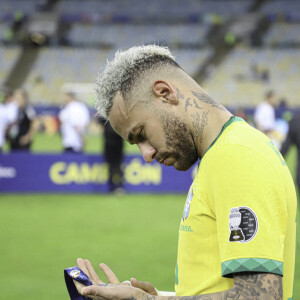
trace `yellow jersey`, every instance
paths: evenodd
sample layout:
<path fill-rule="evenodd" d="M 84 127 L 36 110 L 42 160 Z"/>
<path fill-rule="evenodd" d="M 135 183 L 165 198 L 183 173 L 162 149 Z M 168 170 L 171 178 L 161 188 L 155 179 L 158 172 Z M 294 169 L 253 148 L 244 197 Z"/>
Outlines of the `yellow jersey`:
<path fill-rule="evenodd" d="M 295 262 L 296 236 L 296 216 L 297 204 L 294 183 L 285 161 L 278 150 L 267 136 L 253 128 L 240 118 L 232 117 L 224 126 L 221 132 L 202 158 L 200 162 L 197 174 L 189 190 L 179 230 L 178 252 L 175 279 L 175 290 L 177 296 L 187 296 L 219 292 L 231 289 L 233 285 L 233 274 L 239 272 L 265 272 L 283 275 L 283 300 L 292 299 Z"/>

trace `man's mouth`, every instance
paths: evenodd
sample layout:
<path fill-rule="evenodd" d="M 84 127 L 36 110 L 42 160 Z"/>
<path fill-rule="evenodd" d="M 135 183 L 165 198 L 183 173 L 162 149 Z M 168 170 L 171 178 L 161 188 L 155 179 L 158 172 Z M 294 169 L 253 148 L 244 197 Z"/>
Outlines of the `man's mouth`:
<path fill-rule="evenodd" d="M 173 159 L 171 158 L 173 157 L 169 157 L 165 158 L 163 162 L 165 166 L 169 166 L 173 165 L 175 160 Z"/>

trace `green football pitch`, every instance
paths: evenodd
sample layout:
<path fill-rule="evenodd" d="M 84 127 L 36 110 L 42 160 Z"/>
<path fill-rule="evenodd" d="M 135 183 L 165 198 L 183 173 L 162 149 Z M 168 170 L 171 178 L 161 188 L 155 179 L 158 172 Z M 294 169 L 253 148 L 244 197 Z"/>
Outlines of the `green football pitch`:
<path fill-rule="evenodd" d="M 41 300 L 68 299 L 68 295 L 63 276 L 63 268 L 75 266 L 77 257 L 88 258 L 96 266 L 102 261 L 111 267 L 122 281 L 132 277 L 151 282 L 158 288 L 164 290 L 173 290 L 174 276 L 174 271 L 176 260 L 178 227 L 185 199 L 185 195 L 126 195 L 121 197 L 97 195 L 5 195 L 1 197 L 0 225 L 1 251 L 2 260 L 1 265 L 2 272 L 1 281 L 1 299 Z M 298 259 L 296 270 L 294 299 L 300 299 L 300 264 Z M 299 243 L 296 249 L 299 255 Z"/>
<path fill-rule="evenodd" d="M 88 258 L 96 267 L 101 261 L 110 266 L 122 281 L 132 277 L 151 282 L 158 288 L 164 290 L 173 290 L 175 265 L 176 261 L 178 227 L 185 200 L 185 195 L 125 195 L 120 197 L 105 195 L 88 195 L 84 194 L 70 195 L 57 194 L 51 195 L 41 194 L 31 195 L 11 195 L 1 194 L 0 199 L 1 208 L 0 212 L 1 268 L 1 299 L 13 300 L 17 299 L 28 300 L 69 299 L 63 276 L 63 269 L 75 265 L 77 257 Z M 296 267 L 294 299 L 300 299 L 300 259 L 297 260 Z M 287 161 L 294 174 L 295 151 L 291 151 Z M 297 247 L 298 259 L 300 253 L 300 247 L 298 242 Z"/>

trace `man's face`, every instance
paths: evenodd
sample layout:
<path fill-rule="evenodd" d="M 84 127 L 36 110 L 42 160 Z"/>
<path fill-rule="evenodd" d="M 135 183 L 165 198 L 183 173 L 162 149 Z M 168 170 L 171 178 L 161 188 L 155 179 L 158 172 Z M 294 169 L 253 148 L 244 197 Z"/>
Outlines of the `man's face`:
<path fill-rule="evenodd" d="M 150 162 L 155 159 L 160 163 L 164 163 L 167 167 L 172 165 L 178 170 L 187 170 L 195 163 L 198 157 L 195 145 L 186 124 L 172 113 L 166 104 L 157 105 L 156 108 L 150 108 L 142 104 L 134 106 L 129 112 L 121 95 L 117 94 L 114 99 L 114 103 L 109 115 L 109 119 L 112 126 L 118 134 L 126 140 L 133 144 L 137 144 L 146 162 Z"/>

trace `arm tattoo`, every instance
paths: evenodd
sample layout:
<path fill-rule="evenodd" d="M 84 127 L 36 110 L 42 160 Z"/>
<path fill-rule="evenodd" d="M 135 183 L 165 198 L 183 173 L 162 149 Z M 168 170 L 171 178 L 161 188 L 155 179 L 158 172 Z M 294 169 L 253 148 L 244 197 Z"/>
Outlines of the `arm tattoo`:
<path fill-rule="evenodd" d="M 281 276 L 273 274 L 267 273 L 241 273 L 234 276 L 234 287 L 230 290 L 217 293 L 203 295 L 189 296 L 185 296 L 179 297 L 175 296 L 167 297 L 167 300 L 282 300 L 283 298 L 282 280 Z M 155 300 L 154 296 L 149 295 L 145 295 L 144 300 Z M 157 300 L 160 300 L 160 297 L 158 296 Z M 166 300 L 166 297 L 162 298 Z"/>
<path fill-rule="evenodd" d="M 202 117 L 199 116 L 201 115 L 197 112 L 196 112 L 191 115 L 193 119 L 192 122 L 195 140 L 200 143 L 202 143 L 203 139 L 203 134 L 206 124 L 207 126 L 208 120 L 208 115 L 209 111 L 205 112 L 204 110 L 202 113 Z"/>
<path fill-rule="evenodd" d="M 225 107 L 216 101 L 210 96 L 208 94 L 202 93 L 198 93 L 194 91 L 192 91 L 192 93 L 198 100 L 207 104 L 209 104 L 213 107 L 223 111 L 226 111 Z"/>

